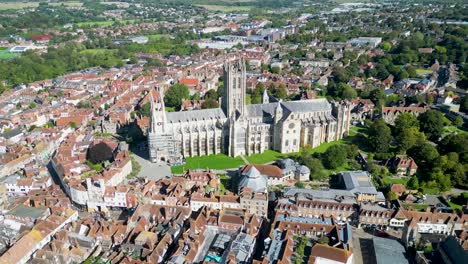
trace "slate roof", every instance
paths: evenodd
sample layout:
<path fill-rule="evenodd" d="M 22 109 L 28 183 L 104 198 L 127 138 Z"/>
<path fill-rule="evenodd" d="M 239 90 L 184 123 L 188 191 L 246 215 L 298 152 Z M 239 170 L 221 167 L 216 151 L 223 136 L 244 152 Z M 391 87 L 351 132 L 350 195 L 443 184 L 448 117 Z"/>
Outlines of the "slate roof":
<path fill-rule="evenodd" d="M 226 117 L 224 113 L 221 108 L 216 108 L 212 109 L 207 109 L 187 111 L 173 112 L 166 112 L 167 120 L 170 124 L 171 122 L 175 123 L 177 122 L 196 121 L 201 120 L 205 119 L 205 120 L 213 118 L 214 119 L 226 119 Z"/>
<path fill-rule="evenodd" d="M 377 264 L 405 264 L 409 263 L 405 256 L 405 248 L 396 240 L 377 237 L 373 237 L 373 242 Z"/>

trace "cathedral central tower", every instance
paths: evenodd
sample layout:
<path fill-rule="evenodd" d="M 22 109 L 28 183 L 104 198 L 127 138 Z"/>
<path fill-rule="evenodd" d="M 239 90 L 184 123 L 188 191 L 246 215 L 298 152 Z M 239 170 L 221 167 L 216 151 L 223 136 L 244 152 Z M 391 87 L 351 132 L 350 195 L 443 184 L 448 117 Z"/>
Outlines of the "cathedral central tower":
<path fill-rule="evenodd" d="M 236 119 L 240 116 L 245 115 L 246 95 L 246 71 L 245 60 L 243 58 L 232 61 L 227 61 L 224 66 L 224 92 L 222 102 L 222 108 L 227 118 L 233 117 Z"/>

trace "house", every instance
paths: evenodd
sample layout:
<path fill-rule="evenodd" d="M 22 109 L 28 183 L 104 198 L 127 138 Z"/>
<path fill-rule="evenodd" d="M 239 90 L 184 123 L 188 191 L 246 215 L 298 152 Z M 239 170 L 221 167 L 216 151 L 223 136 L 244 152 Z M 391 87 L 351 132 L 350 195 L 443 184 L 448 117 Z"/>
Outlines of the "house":
<path fill-rule="evenodd" d="M 354 124 L 363 123 L 365 119 L 369 119 L 373 118 L 375 105 L 370 99 L 363 99 L 357 98 L 359 99 L 355 99 L 351 100 L 352 105 L 351 114 L 351 122 Z"/>
<path fill-rule="evenodd" d="M 415 162 L 412 158 L 407 155 L 398 155 L 388 161 L 387 162 L 387 167 L 393 171 L 399 176 L 411 176 L 415 174 L 418 168 L 417 164 Z"/>

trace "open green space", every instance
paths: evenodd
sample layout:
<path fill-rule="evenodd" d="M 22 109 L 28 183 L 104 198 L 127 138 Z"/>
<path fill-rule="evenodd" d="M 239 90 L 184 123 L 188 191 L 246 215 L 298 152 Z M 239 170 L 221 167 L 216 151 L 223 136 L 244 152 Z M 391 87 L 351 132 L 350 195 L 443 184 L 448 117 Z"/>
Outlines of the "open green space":
<path fill-rule="evenodd" d="M 252 164 L 263 164 L 279 160 L 287 157 L 287 155 L 271 150 L 267 150 L 263 153 L 259 154 L 255 154 L 248 156 L 246 156 L 246 159 Z"/>
<path fill-rule="evenodd" d="M 93 54 L 91 55 L 99 54 L 112 53 L 116 51 L 117 50 L 109 49 L 97 48 L 99 49 L 87 49 L 80 52 L 83 54 Z"/>
<path fill-rule="evenodd" d="M 158 40 L 162 38 L 167 38 L 171 36 L 167 34 L 149 34 L 151 35 L 146 35 L 146 38 L 147 36 L 149 40 Z"/>
<path fill-rule="evenodd" d="M 14 58 L 18 56 L 19 55 L 15 53 L 11 53 L 6 49 L 0 49 L 0 59 L 9 59 Z"/>
<path fill-rule="evenodd" d="M 384 184 L 401 184 L 406 185 L 406 184 L 409 180 L 409 178 L 398 178 L 386 177 L 382 180 Z"/>
<path fill-rule="evenodd" d="M 245 164 L 240 157 L 233 158 L 223 154 L 214 155 L 186 158 L 186 165 L 177 166 L 171 167 L 172 173 L 179 174 L 188 169 L 220 169 L 218 170 L 236 168 Z M 268 150 L 261 154 L 255 154 L 245 157 L 252 164 L 262 164 L 297 155 L 299 153 L 282 154 L 272 150 Z M 326 151 L 328 147 L 334 145 L 355 143 L 357 136 L 363 135 L 363 127 L 352 127 L 350 130 L 350 135 L 343 139 L 336 141 L 325 143 L 316 148 L 312 149 L 312 153 L 322 153 Z M 331 174 L 337 172 L 353 169 L 346 163 L 341 166 L 333 170 L 327 171 Z"/>
<path fill-rule="evenodd" d="M 1 3 L 0 4 L 0 10 L 11 10 L 16 9 L 31 8 L 35 8 L 39 6 L 39 2 L 3 2 Z"/>
<path fill-rule="evenodd" d="M 335 141 L 328 142 L 324 143 L 319 146 L 315 148 L 311 149 L 311 154 L 318 153 L 323 153 L 331 146 L 336 145 L 351 144 L 355 144 L 359 146 L 361 150 L 360 143 L 362 143 L 362 138 L 360 137 L 365 137 L 364 130 L 366 129 L 362 127 L 352 126 L 350 130 L 348 137 Z"/>
<path fill-rule="evenodd" d="M 172 173 L 181 174 L 184 170 L 193 169 L 223 169 L 236 168 L 244 165 L 243 160 L 239 157 L 232 158 L 224 154 L 218 154 L 216 155 L 212 155 L 186 158 L 186 164 L 184 165 L 171 167 Z"/>
<path fill-rule="evenodd" d="M 423 210 L 426 210 L 429 206 L 430 205 L 422 204 L 403 204 L 404 207 L 409 208 L 413 208 L 411 209 L 419 211 Z"/>
<path fill-rule="evenodd" d="M 450 202 L 448 202 L 451 208 L 454 209 L 460 210 L 464 207 L 461 205 L 459 205 L 449 201 Z"/>
<path fill-rule="evenodd" d="M 424 69 L 418 68 L 420 69 L 416 69 L 416 73 L 418 74 L 425 75 L 430 74 L 434 71 L 426 69 Z"/>
<path fill-rule="evenodd" d="M 110 20 L 108 21 L 98 21 L 82 22 L 76 23 L 76 26 L 80 27 L 97 26 L 109 26 L 114 24 L 116 22 L 111 20 Z"/>
<path fill-rule="evenodd" d="M 196 6 L 202 7 L 210 11 L 232 12 L 235 11 L 249 11 L 254 7 L 252 6 L 234 6 L 216 5 L 198 5 Z"/>
<path fill-rule="evenodd" d="M 27 8 L 37 8 L 39 5 L 39 1 L 33 1 L 15 2 L 11 1 L 13 2 L 1 2 L 0 5 L 0 11 L 3 10 L 15 10 Z M 78 7 L 83 5 L 83 3 L 71 1 L 69 2 L 48 3 L 49 5 L 56 6 L 63 5 L 71 7 Z"/>
<path fill-rule="evenodd" d="M 125 19 L 127 20 L 112 21 L 114 20 L 98 21 L 80 22 L 75 24 L 76 26 L 81 27 L 85 27 L 102 26 L 111 26 L 118 22 L 123 24 L 130 23 L 134 23 L 140 20 L 132 19 Z"/>
<path fill-rule="evenodd" d="M 458 134 L 463 133 L 468 133 L 468 132 L 460 128 L 453 126 L 446 126 L 445 128 L 444 126 L 444 130 L 442 135 L 445 137 L 446 136 L 455 132 Z"/>

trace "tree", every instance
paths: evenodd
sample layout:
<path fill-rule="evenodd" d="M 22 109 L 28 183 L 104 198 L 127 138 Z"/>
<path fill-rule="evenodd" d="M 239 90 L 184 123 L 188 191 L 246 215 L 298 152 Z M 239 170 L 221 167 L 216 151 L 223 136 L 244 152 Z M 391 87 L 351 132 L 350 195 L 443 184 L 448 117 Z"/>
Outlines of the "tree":
<path fill-rule="evenodd" d="M 404 152 L 412 147 L 418 143 L 416 142 L 422 142 L 426 141 L 424 133 L 420 132 L 418 128 L 414 127 L 409 127 L 411 128 L 405 128 L 398 132 L 398 133 L 395 137 L 397 144 L 398 150 L 399 150 L 404 153 Z"/>
<path fill-rule="evenodd" d="M 74 122 L 73 121 L 69 123 L 70 127 L 74 129 L 77 129 L 78 127 L 78 125 Z"/>
<path fill-rule="evenodd" d="M 419 182 L 417 177 L 411 177 L 409 181 L 407 182 L 406 187 L 412 190 L 417 190 L 419 187 Z"/>
<path fill-rule="evenodd" d="M 383 50 L 388 52 L 389 50 L 390 52 L 391 47 L 392 47 L 390 43 L 388 42 L 382 42 L 380 45 L 380 46 Z"/>
<path fill-rule="evenodd" d="M 377 152 L 378 153 L 385 153 L 389 150 L 392 139 L 391 131 L 383 119 L 376 119 L 371 125 L 369 129 L 369 144 L 373 151 Z"/>
<path fill-rule="evenodd" d="M 306 153 L 302 158 L 301 156 L 301 163 L 308 167 L 310 171 L 310 179 L 313 180 L 321 180 L 325 179 L 328 175 L 322 163 L 319 159 L 315 158 L 311 155 Z"/>
<path fill-rule="evenodd" d="M 417 165 L 421 168 L 428 169 L 432 168 L 432 167 L 431 163 L 436 160 L 439 156 L 439 154 L 436 148 L 431 144 L 427 142 L 425 142 L 422 144 L 413 146 L 413 147 L 408 150 L 408 154 L 413 158 Z"/>
<path fill-rule="evenodd" d="M 210 98 L 210 99 L 205 100 L 202 104 L 202 109 L 218 108 L 219 106 L 218 102 L 215 100 Z"/>
<path fill-rule="evenodd" d="M 389 191 L 387 194 L 387 199 L 391 201 L 396 200 L 397 200 L 398 197 L 396 193 L 392 191 Z"/>
<path fill-rule="evenodd" d="M 295 187 L 300 188 L 304 188 L 305 186 L 303 182 L 298 181 L 298 182 L 295 183 Z"/>
<path fill-rule="evenodd" d="M 404 129 L 415 128 L 419 130 L 419 122 L 417 118 L 417 117 L 410 113 L 402 113 L 398 115 L 395 120 L 395 129 L 397 132 L 398 133 L 404 130 Z"/>
<path fill-rule="evenodd" d="M 172 107 L 174 107 L 179 110 L 183 99 L 187 99 L 190 98 L 189 90 L 187 86 L 184 84 L 175 84 L 168 89 L 165 95 L 164 100 L 167 106 Z"/>
<path fill-rule="evenodd" d="M 204 96 L 205 101 L 206 99 L 210 99 L 217 100 L 219 98 L 216 91 L 212 89 L 208 91 L 207 91 Z"/>
<path fill-rule="evenodd" d="M 107 144 L 104 142 L 99 142 L 101 143 L 94 144 L 89 148 L 88 149 L 87 156 L 87 160 L 88 160 L 95 164 L 101 163 L 105 161 L 110 161 L 113 157 L 114 150 Z"/>
<path fill-rule="evenodd" d="M 324 166 L 328 169 L 335 169 L 341 166 L 346 162 L 346 158 L 347 154 L 346 147 L 342 145 L 332 145 L 321 155 L 321 159 Z"/>
<path fill-rule="evenodd" d="M 77 106 L 76 104 L 77 108 L 85 108 L 89 109 L 92 108 L 92 105 L 90 101 L 88 100 L 83 100 L 79 102 L 78 102 Z"/>
<path fill-rule="evenodd" d="M 279 99 L 284 99 L 282 100 L 286 99 L 288 94 L 287 93 L 286 86 L 285 88 L 284 84 L 280 84 L 277 90 L 276 91 L 275 96 Z"/>
<path fill-rule="evenodd" d="M 442 135 L 445 123 L 445 118 L 441 112 L 434 110 L 429 110 L 424 113 L 420 115 L 418 119 L 419 119 L 421 130 L 427 135 L 429 139 L 434 140 L 438 140 Z"/>
<path fill-rule="evenodd" d="M 251 103 L 254 104 L 258 104 L 262 102 L 262 96 L 264 88 L 264 87 L 263 83 L 258 83 L 252 93 L 251 98 Z"/>
<path fill-rule="evenodd" d="M 148 102 L 144 104 L 138 111 L 138 113 L 139 113 L 141 117 L 149 117 L 150 115 L 151 110 L 151 106 L 150 102 Z"/>
<path fill-rule="evenodd" d="M 274 74 L 278 74 L 282 71 L 281 70 L 279 67 L 275 66 L 276 67 L 271 67 L 270 72 Z"/>
<path fill-rule="evenodd" d="M 463 118 L 459 116 L 457 116 L 453 121 L 453 125 L 457 127 L 461 127 L 462 126 L 464 122 L 463 123 Z"/>

